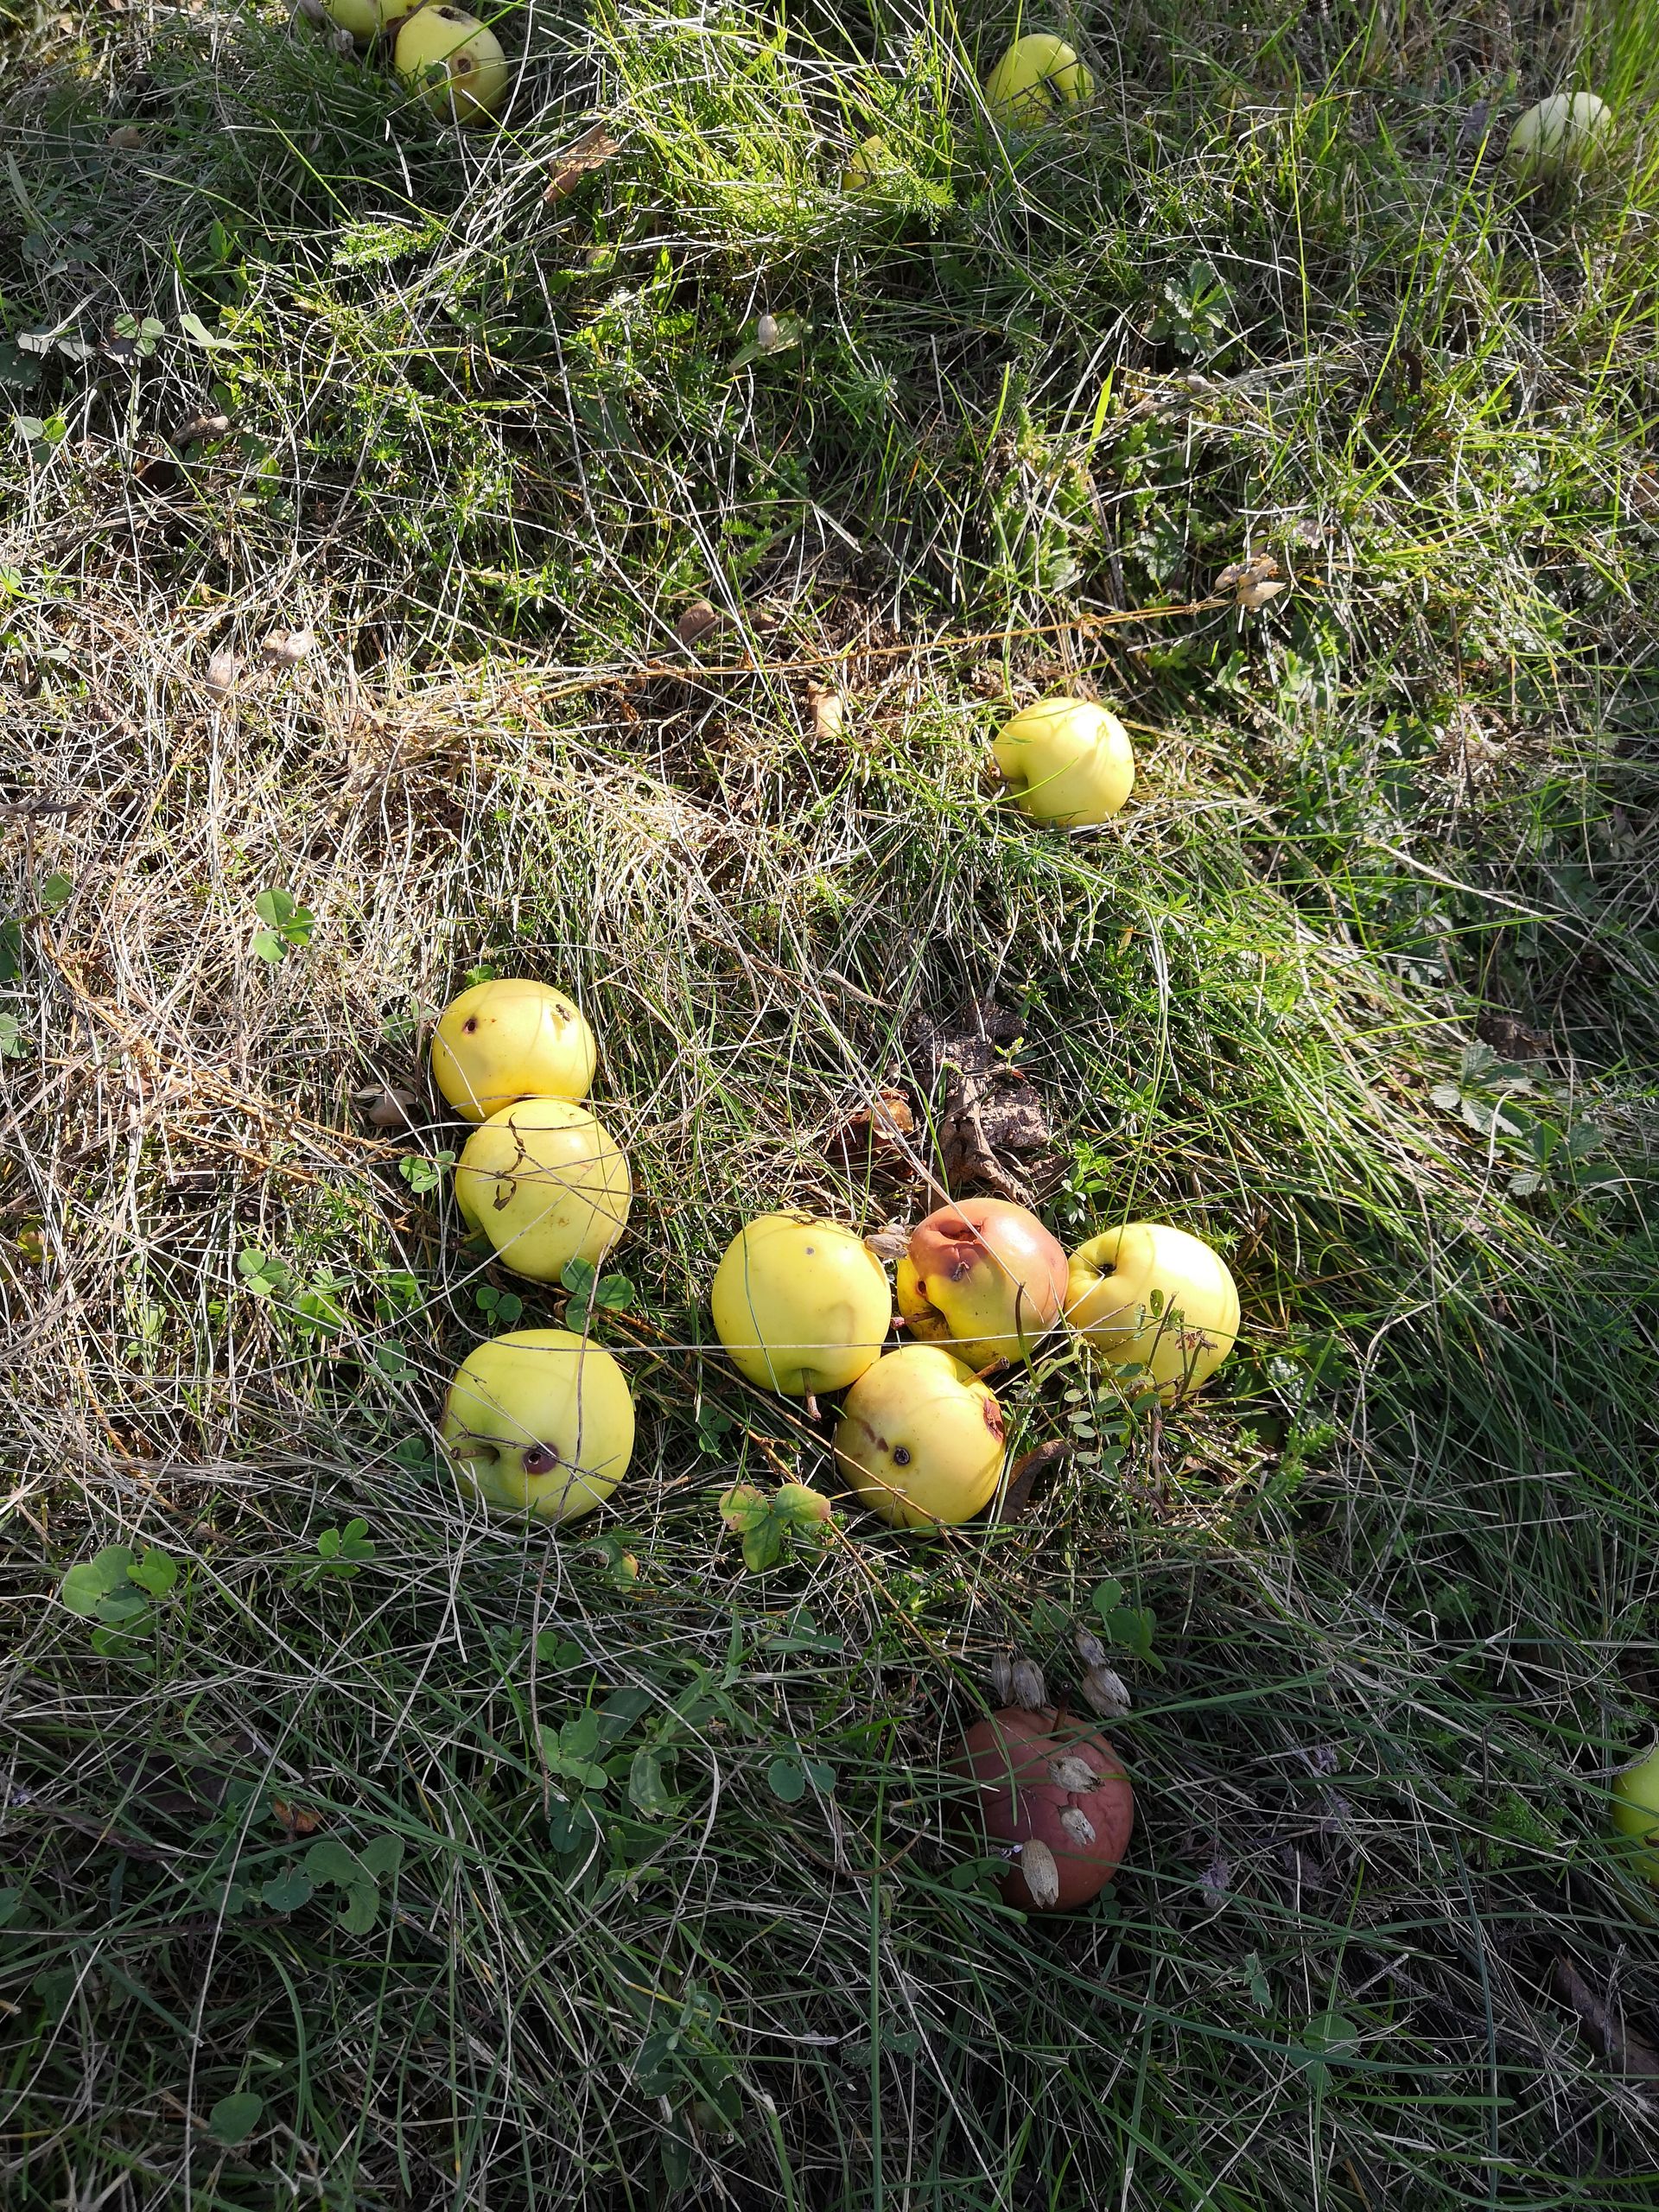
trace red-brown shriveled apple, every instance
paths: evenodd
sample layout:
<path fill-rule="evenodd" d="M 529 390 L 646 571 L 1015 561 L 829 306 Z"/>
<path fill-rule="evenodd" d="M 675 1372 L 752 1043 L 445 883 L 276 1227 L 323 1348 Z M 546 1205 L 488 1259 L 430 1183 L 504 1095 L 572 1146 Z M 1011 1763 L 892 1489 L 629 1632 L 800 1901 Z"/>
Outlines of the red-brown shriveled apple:
<path fill-rule="evenodd" d="M 981 1784 L 969 1817 L 982 1825 L 990 1853 L 1009 1857 L 1009 1868 L 1001 1885 L 1005 1902 L 1028 1911 L 1066 1911 L 1087 1903 L 1112 1878 L 1128 1847 L 1135 1815 L 1132 1788 L 1119 1757 L 1104 1735 L 1049 1707 L 1034 1711 L 1011 1706 L 972 1726 L 952 1770 Z"/>

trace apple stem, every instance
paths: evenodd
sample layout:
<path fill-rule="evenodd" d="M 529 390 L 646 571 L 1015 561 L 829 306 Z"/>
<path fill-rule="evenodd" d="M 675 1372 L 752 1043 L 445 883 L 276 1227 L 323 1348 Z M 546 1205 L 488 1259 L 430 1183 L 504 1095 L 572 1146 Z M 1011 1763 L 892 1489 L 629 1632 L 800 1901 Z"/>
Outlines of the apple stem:
<path fill-rule="evenodd" d="M 822 1418 L 821 1411 L 815 1394 L 808 1391 L 804 1399 L 804 1407 L 811 1421 L 817 1421 Z"/>

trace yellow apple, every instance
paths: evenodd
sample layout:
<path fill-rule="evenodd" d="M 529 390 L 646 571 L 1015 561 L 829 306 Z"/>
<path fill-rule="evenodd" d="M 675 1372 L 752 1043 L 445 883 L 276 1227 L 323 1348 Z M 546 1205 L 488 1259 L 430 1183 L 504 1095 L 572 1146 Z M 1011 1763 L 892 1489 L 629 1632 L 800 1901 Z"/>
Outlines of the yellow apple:
<path fill-rule="evenodd" d="M 404 21 L 394 48 L 394 65 L 399 75 L 418 88 L 435 114 L 464 124 L 489 121 L 503 105 L 510 89 L 511 75 L 502 47 L 493 32 L 474 17 L 442 0 L 431 0 Z"/>
<path fill-rule="evenodd" d="M 365 45 L 405 16 L 415 0 L 320 0 L 324 12 L 333 23 L 349 33 L 359 44 Z"/>
<path fill-rule="evenodd" d="M 1101 1349 L 1114 1364 L 1141 1367 L 1144 1378 L 1169 1402 L 1198 1389 L 1225 1360 L 1237 1336 L 1241 1306 L 1232 1275 L 1220 1256 L 1199 1239 L 1175 1227 L 1137 1222 L 1103 1232 L 1084 1243 L 1071 1257 L 1066 1317 L 1071 1326 Z"/>
<path fill-rule="evenodd" d="M 1640 1840 L 1647 1848 L 1630 1853 L 1628 1862 L 1653 1883 L 1659 1882 L 1659 1744 L 1616 1777 L 1613 1787 L 1612 1821 L 1619 1834 Z"/>
<path fill-rule="evenodd" d="M 881 175 L 892 169 L 894 165 L 890 149 L 880 136 L 869 136 L 855 147 L 848 158 L 842 174 L 842 188 L 849 191 L 862 189 L 876 182 Z"/>
<path fill-rule="evenodd" d="M 850 1228 L 803 1214 L 767 1214 L 748 1224 L 732 1242 L 716 1270 L 709 1300 L 716 1334 L 734 1363 L 748 1381 L 785 1395 L 807 1397 L 846 1388 L 876 1361 L 892 1324 L 893 1298 L 881 1262 Z"/>
<path fill-rule="evenodd" d="M 1613 126 L 1613 112 L 1597 95 L 1582 91 L 1568 95 L 1561 92 L 1547 98 L 1524 112 L 1516 123 L 1510 142 L 1507 157 L 1515 167 L 1534 176 L 1560 176 L 1584 166 L 1603 149 L 1602 143 Z"/>
<path fill-rule="evenodd" d="M 1031 34 L 1017 39 L 984 80 L 984 97 L 991 118 L 1001 127 L 1028 130 L 1047 122 L 1061 111 L 1085 102 L 1093 93 L 1094 79 L 1072 48 L 1052 34 Z"/>
<path fill-rule="evenodd" d="M 596 1065 L 596 1048 L 591 1027 L 572 1001 L 563 993 L 529 979 L 505 978 L 478 984 L 460 995 L 441 1016 L 432 1040 L 431 1058 L 434 1077 L 446 1103 L 465 1118 L 477 1123 L 519 1098 L 542 1096 L 580 1100 L 590 1088 Z"/>
<path fill-rule="evenodd" d="M 564 1329 L 537 1329 L 512 1332 L 477 1346 L 456 1372 L 446 1397 L 440 1433 L 467 1487 L 492 1506 L 556 1522 L 575 1519 L 607 1499 L 627 1469 L 634 1440 L 634 1408 L 623 1371 L 610 1353 Z"/>
<path fill-rule="evenodd" d="M 839 1471 L 867 1506 L 893 1526 L 923 1527 L 963 1522 L 988 1503 L 999 1488 L 1004 1464 L 1004 1421 L 997 1398 L 968 1366 L 936 1344 L 909 1344 L 880 1358 L 851 1385 L 832 1442 Z"/>
<path fill-rule="evenodd" d="M 1095 825 L 1122 810 L 1135 782 L 1135 759 L 1128 735 L 1116 717 L 1093 702 L 1051 697 L 1022 710 L 1006 725 L 993 744 L 994 755 L 1017 806 L 1031 818 L 1074 827 Z"/>
<path fill-rule="evenodd" d="M 628 1218 L 632 1192 L 627 1161 L 607 1133 L 585 1106 L 559 1098 L 530 1098 L 505 1108 L 474 1129 L 463 1150 L 455 1173 L 456 1198 L 464 1218 L 475 1221 L 503 1261 L 516 1272 L 538 1281 L 556 1282 L 571 1259 L 584 1259 L 597 1267 L 618 1241 Z"/>
<path fill-rule="evenodd" d="M 1065 1307 L 1068 1280 L 1066 1255 L 1056 1239 L 1027 1209 L 995 1198 L 974 1198 L 936 1210 L 915 1229 L 895 1273 L 898 1307 L 912 1337 L 944 1345 L 975 1370 L 999 1360 L 1027 1360 L 1037 1340 L 1058 1319 Z"/>

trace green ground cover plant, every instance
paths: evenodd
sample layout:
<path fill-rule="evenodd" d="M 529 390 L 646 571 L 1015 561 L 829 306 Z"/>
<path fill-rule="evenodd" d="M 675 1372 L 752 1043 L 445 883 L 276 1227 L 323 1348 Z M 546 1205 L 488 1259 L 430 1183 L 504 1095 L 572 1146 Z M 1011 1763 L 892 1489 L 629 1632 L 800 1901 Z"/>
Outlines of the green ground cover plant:
<path fill-rule="evenodd" d="M 516 83 L 499 130 L 445 130 L 382 64 L 269 7 L 42 9 L 0 11 L 0 1283 L 7 1327 L 0 1847 L 0 2195 L 23 2206 L 643 2207 L 1637 2211 L 1659 2194 L 1659 1955 L 1654 1893 L 1607 1834 L 1612 1775 L 1656 1731 L 1659 671 L 1659 34 L 1644 8 L 1162 0 L 1064 20 L 1099 85 L 1090 110 L 1027 141 L 997 137 L 976 96 L 1015 17 L 878 5 L 520 7 L 494 17 Z M 826 1433 L 709 1353 L 708 1281 L 743 1219 L 798 1203 L 879 1230 L 925 1211 L 926 1194 L 843 1135 L 881 1084 L 938 1108 L 922 1028 L 983 997 L 1010 1011 L 1061 1160 L 1045 1217 L 1068 1245 L 1107 1220 L 1165 1217 L 1216 1243 L 1244 1294 L 1239 1351 L 1192 1405 L 1160 1410 L 1065 1343 L 1002 1394 L 1016 1448 L 1070 1447 L 1020 1514 L 930 1538 L 721 1502 L 831 1479 Z M 449 1186 L 463 1136 L 425 1080 L 429 1022 L 467 982 L 523 972 L 571 990 L 601 1041 L 594 1101 L 639 1185 L 610 1274 L 532 1286 L 464 1241 Z M 1079 1630 L 1103 1639 L 1133 1702 L 1109 1731 L 1135 1777 L 1138 1825 L 1122 1874 L 1086 1912 L 1031 1923 L 1000 1903 L 945 1769 L 1010 1652 L 1076 1681 Z M 626 1365 L 640 1413 L 636 1460 L 607 1512 L 556 1536 L 467 1509 L 433 1444 L 446 1379 L 481 1338 L 570 1310 Z M 998 805 L 982 759 L 1014 703 L 1092 691 L 1130 725 L 1141 780 L 1115 823 L 1068 837 Z M 1606 159 L 1534 187 L 1501 159 L 1522 105 L 1582 82 L 1616 111 Z M 849 193 L 847 155 L 876 134 L 886 162 Z"/>

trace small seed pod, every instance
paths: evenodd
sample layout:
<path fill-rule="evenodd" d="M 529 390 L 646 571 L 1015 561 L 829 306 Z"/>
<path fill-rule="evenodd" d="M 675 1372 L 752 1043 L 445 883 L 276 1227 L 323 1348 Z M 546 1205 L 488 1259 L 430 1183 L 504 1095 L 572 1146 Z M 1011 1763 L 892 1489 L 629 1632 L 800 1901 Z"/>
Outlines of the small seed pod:
<path fill-rule="evenodd" d="M 1034 1711 L 1045 1707 L 1047 1703 L 1047 1694 L 1043 1673 L 1033 1660 L 1018 1656 L 1013 1662 L 1011 1672 L 1011 1693 L 1013 1704 Z"/>

